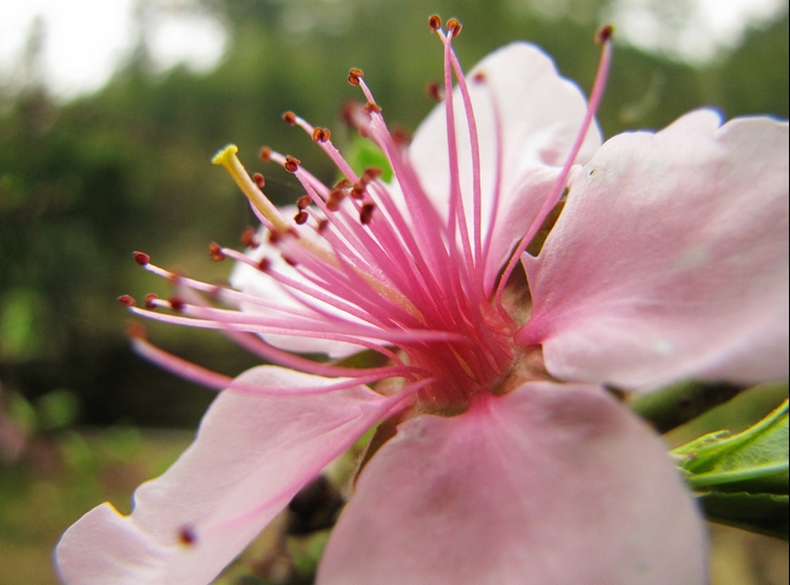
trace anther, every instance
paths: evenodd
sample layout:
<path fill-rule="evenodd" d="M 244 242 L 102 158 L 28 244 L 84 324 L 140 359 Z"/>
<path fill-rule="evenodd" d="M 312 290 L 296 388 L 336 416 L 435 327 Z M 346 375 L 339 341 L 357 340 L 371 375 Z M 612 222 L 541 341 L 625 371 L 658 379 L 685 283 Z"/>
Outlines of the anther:
<path fill-rule="evenodd" d="M 265 272 L 269 269 L 271 265 L 271 261 L 267 258 L 265 257 L 260 260 L 258 264 L 258 268 L 261 272 Z"/>
<path fill-rule="evenodd" d="M 360 224 L 367 225 L 371 220 L 375 205 L 371 203 L 366 203 L 361 206 L 360 211 Z"/>
<path fill-rule="evenodd" d="M 218 262 L 224 260 L 226 256 L 222 249 L 220 245 L 214 242 L 209 244 L 209 253 L 212 260 Z"/>
<path fill-rule="evenodd" d="M 181 544 L 185 546 L 191 546 L 195 544 L 197 540 L 197 536 L 193 528 L 189 525 L 185 525 L 180 528 L 178 534 L 178 539 Z"/>
<path fill-rule="evenodd" d="M 430 16 L 428 20 L 429 27 L 432 33 L 436 33 L 440 29 L 442 25 L 442 21 L 439 15 L 435 14 Z"/>
<path fill-rule="evenodd" d="M 349 72 L 348 81 L 351 85 L 358 86 L 360 83 L 360 78 L 364 77 L 364 74 L 362 70 L 357 68 L 352 68 Z"/>
<path fill-rule="evenodd" d="M 400 148 L 404 148 L 410 144 L 411 138 L 408 132 L 401 128 L 395 127 L 391 132 L 391 136 L 394 143 Z"/>
<path fill-rule="evenodd" d="M 118 298 L 119 302 L 120 302 L 127 307 L 132 307 L 136 306 L 136 300 L 131 296 L 127 294 L 123 294 L 125 295 L 122 295 Z"/>
<path fill-rule="evenodd" d="M 601 28 L 596 34 L 595 38 L 596 44 L 601 45 L 608 41 L 612 38 L 614 31 L 614 27 L 611 25 L 606 25 Z"/>
<path fill-rule="evenodd" d="M 133 322 L 128 325 L 127 332 L 130 338 L 142 340 L 146 339 L 147 335 L 146 329 L 139 323 Z"/>
<path fill-rule="evenodd" d="M 285 255 L 282 256 L 282 257 L 284 261 L 288 264 L 293 267 L 295 267 L 298 265 L 297 261 Z"/>
<path fill-rule="evenodd" d="M 472 81 L 477 84 L 481 84 L 485 82 L 486 78 L 485 74 L 481 71 L 475 73 L 472 77 Z"/>
<path fill-rule="evenodd" d="M 254 228 L 249 227 L 244 230 L 240 236 L 241 243 L 247 247 L 253 248 L 257 248 L 258 244 L 255 238 L 256 232 Z"/>
<path fill-rule="evenodd" d="M 307 222 L 309 217 L 308 213 L 303 210 L 300 210 L 295 214 L 294 219 L 295 223 L 299 225 L 303 225 Z"/>
<path fill-rule="evenodd" d="M 134 258 L 137 263 L 142 266 L 147 266 L 150 262 L 150 256 L 147 254 L 142 252 L 136 251 L 134 254 Z"/>
<path fill-rule="evenodd" d="M 186 302 L 181 298 L 177 296 L 173 296 L 168 300 L 171 309 L 177 312 L 183 312 L 186 307 Z"/>
<path fill-rule="evenodd" d="M 382 111 L 380 106 L 373 102 L 369 102 L 365 104 L 364 109 L 368 114 L 379 113 Z"/>
<path fill-rule="evenodd" d="M 297 207 L 299 210 L 303 210 L 309 206 L 311 202 L 310 196 L 304 195 L 297 200 Z"/>
<path fill-rule="evenodd" d="M 425 90 L 428 97 L 432 100 L 437 102 L 441 102 L 444 98 L 443 93 L 440 86 L 438 82 L 434 81 L 430 81 L 426 86 Z"/>
<path fill-rule="evenodd" d="M 349 189 L 352 185 L 349 179 L 345 178 L 343 178 L 336 182 L 334 186 L 333 185 L 333 190 L 344 189 Z"/>
<path fill-rule="evenodd" d="M 259 157 L 263 162 L 267 163 L 271 161 L 271 157 L 272 151 L 270 147 L 265 146 L 260 149 L 259 153 Z"/>
<path fill-rule="evenodd" d="M 365 183 L 359 182 L 354 184 L 350 192 L 351 197 L 355 199 L 363 199 L 366 192 L 366 188 Z"/>
<path fill-rule="evenodd" d="M 314 142 L 321 143 L 327 142 L 330 138 L 331 134 L 330 129 L 317 127 L 312 131 L 312 138 Z"/>
<path fill-rule="evenodd" d="M 382 175 L 382 169 L 375 167 L 372 167 L 365 169 L 360 179 L 362 184 L 366 185 L 370 183 L 378 178 Z"/>
<path fill-rule="evenodd" d="M 152 310 L 158 308 L 155 302 L 159 297 L 154 293 L 150 293 L 145 296 L 145 307 Z"/>
<path fill-rule="evenodd" d="M 449 33 L 451 33 L 453 38 L 458 37 L 462 29 L 461 23 L 455 18 L 452 18 L 447 21 L 447 28 Z"/>
<path fill-rule="evenodd" d="M 331 211 L 337 211 L 339 208 L 342 201 L 346 196 L 345 192 L 341 189 L 334 189 L 330 194 L 326 204 L 327 208 Z"/>
<path fill-rule="evenodd" d="M 298 169 L 301 161 L 290 155 L 286 155 L 285 160 L 284 167 L 288 172 L 295 173 Z"/>
<path fill-rule="evenodd" d="M 262 173 L 254 173 L 252 178 L 255 183 L 259 189 L 263 189 L 265 185 L 265 179 Z"/>
<path fill-rule="evenodd" d="M 281 239 L 282 235 L 278 230 L 270 230 L 269 234 L 268 235 L 268 242 L 273 245 L 278 243 Z"/>
<path fill-rule="evenodd" d="M 327 228 L 330 222 L 326 219 L 320 219 L 317 224 L 316 229 L 319 234 L 323 233 Z"/>
<path fill-rule="evenodd" d="M 283 120 L 291 126 L 294 126 L 296 122 L 296 115 L 291 111 L 287 111 L 282 116 Z"/>

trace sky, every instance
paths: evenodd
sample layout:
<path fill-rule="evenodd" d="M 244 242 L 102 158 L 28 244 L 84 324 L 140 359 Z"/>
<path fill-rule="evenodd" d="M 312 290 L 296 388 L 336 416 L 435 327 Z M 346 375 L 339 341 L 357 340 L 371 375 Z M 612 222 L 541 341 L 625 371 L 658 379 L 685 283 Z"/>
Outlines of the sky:
<path fill-rule="evenodd" d="M 37 73 L 55 95 L 65 99 L 100 88 L 137 43 L 140 35 L 139 18 L 135 18 L 136 0 L 0 0 L 0 83 L 19 84 L 26 78 L 22 60 L 27 42 L 36 26 L 43 32 L 41 69 Z M 657 4 L 663 7 L 659 18 L 650 7 L 656 5 L 656 0 L 614 0 L 606 18 L 614 23 L 620 40 L 650 51 L 660 51 L 676 59 L 694 63 L 704 63 L 738 44 L 747 25 L 769 20 L 786 7 L 786 0 L 666 0 Z M 209 70 L 221 60 L 227 37 L 224 25 L 211 15 L 185 11 L 190 1 L 147 0 L 147 7 L 165 6 L 182 7 L 182 11 L 162 10 L 146 14 L 150 21 L 147 43 L 157 66 L 163 70 L 182 62 L 196 71 Z M 537 6 L 555 3 L 562 0 L 531 0 Z"/>

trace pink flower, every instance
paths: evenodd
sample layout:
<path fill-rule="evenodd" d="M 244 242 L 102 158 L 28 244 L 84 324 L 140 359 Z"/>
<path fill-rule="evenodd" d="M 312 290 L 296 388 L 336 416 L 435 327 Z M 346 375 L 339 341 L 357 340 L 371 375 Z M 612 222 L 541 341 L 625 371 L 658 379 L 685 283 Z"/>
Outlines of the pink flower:
<path fill-rule="evenodd" d="M 360 71 L 352 70 L 350 81 L 362 88 L 368 103 L 349 112 L 353 122 L 386 153 L 396 178 L 387 184 L 373 172 L 356 175 L 330 142 L 328 133 L 289 113 L 285 119 L 307 130 L 349 180 L 326 188 L 291 158 L 266 150 L 265 156 L 295 174 L 308 195 L 286 215 L 264 197 L 262 177 L 249 178 L 230 147 L 217 156 L 249 197 L 264 226 L 247 255 L 214 246 L 213 255 L 238 258 L 230 289 L 174 276 L 180 294 L 169 301 L 152 298 L 134 311 L 160 320 L 219 329 L 278 366 L 260 366 L 232 380 L 187 364 L 138 338 L 138 351 L 185 376 L 224 390 L 209 409 L 193 444 L 164 475 L 137 488 L 133 514 L 123 517 L 107 502 L 89 512 L 65 533 L 56 551 L 60 575 L 69 584 L 204 584 L 210 582 L 313 477 L 380 420 L 373 451 L 331 536 L 316 579 L 319 584 L 702 584 L 706 579 L 704 526 L 660 439 L 603 387 L 607 384 L 632 391 L 649 390 L 689 377 L 750 383 L 784 377 L 788 370 L 788 125 L 765 118 L 738 119 L 722 125 L 714 111 L 693 111 L 662 131 L 622 134 L 603 144 L 593 118 L 610 58 L 608 38 L 589 109 L 576 86 L 559 76 L 549 58 L 534 46 L 517 42 L 493 53 L 464 77 L 450 45 L 461 26 L 450 20 L 446 32 L 431 20 L 445 47 L 445 99 L 424 122 L 407 150 L 390 134 Z M 334 357 L 346 356 L 369 349 L 387 359 L 368 370 L 313 362 L 287 351 L 322 351 Z M 524 251 L 566 190 L 564 208 L 537 257 Z M 137 261 L 161 276 L 173 277 L 139 253 Z M 236 309 L 217 309 L 200 292 Z"/>

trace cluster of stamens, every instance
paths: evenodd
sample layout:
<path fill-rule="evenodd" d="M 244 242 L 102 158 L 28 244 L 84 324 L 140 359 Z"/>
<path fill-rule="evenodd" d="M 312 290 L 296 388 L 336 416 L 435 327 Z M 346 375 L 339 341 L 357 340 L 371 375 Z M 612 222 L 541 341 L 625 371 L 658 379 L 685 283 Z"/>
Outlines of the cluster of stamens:
<path fill-rule="evenodd" d="M 450 210 L 445 218 L 424 190 L 398 138 L 387 126 L 360 69 L 350 69 L 348 83 L 361 89 L 367 102 L 347 110 L 347 117 L 362 135 L 373 141 L 387 157 L 399 189 L 395 190 L 383 181 L 381 169 L 369 168 L 358 174 L 333 145 L 329 129 L 314 127 L 291 111 L 282 116 L 286 123 L 304 130 L 330 158 L 344 177 L 329 188 L 306 170 L 297 158 L 263 147 L 259 159 L 278 164 L 297 179 L 306 193 L 296 201 L 296 214 L 287 217 L 262 193 L 267 181 L 261 173 L 247 174 L 231 145 L 213 159 L 225 168 L 244 192 L 265 229 L 260 233 L 244 232 L 243 243 L 257 251 L 245 254 L 212 242 L 208 250 L 212 259 L 219 261 L 229 257 L 259 272 L 285 295 L 279 301 L 177 275 L 151 263 L 147 255 L 137 252 L 134 259 L 148 270 L 173 282 L 177 293 L 166 301 L 150 294 L 141 308 L 127 295 L 120 299 L 132 312 L 162 321 L 218 330 L 267 361 L 337 380 L 335 384 L 289 389 L 252 387 L 183 361 L 135 336 L 136 348 L 147 357 L 181 375 L 217 388 L 271 394 L 311 394 L 389 379 L 401 380 L 381 390 L 443 409 L 464 406 L 475 392 L 498 389 L 524 351 L 513 344 L 515 332 L 523 324 L 507 304 L 505 288 L 522 252 L 558 198 L 563 184 L 548 197 L 543 214 L 515 249 L 494 290 L 486 290 L 482 282 L 495 226 L 482 227 L 479 143 L 473 108 L 465 78 L 450 43 L 461 31 L 460 22 L 451 18 L 443 29 L 440 17 L 432 16 L 428 24 L 444 45 L 445 79 L 431 90 L 436 99 L 444 98 L 451 179 Z M 319 363 L 276 347 L 265 341 L 270 334 L 320 339 L 375 351 L 386 359 L 386 365 L 368 368 L 353 368 L 331 363 Z M 457 80 L 472 150 L 472 185 L 461 185 L 454 111 L 453 76 Z M 462 190 L 472 190 L 472 209 L 465 208 Z M 485 75 L 477 74 L 472 81 L 485 85 Z M 405 205 L 392 198 L 395 192 L 402 193 Z"/>

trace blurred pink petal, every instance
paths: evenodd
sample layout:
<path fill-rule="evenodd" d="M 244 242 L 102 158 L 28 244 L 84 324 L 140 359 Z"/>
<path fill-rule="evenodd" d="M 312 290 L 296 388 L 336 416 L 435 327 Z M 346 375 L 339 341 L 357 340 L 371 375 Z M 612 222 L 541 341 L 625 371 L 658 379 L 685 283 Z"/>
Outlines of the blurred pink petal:
<path fill-rule="evenodd" d="M 537 258 L 524 257 L 534 303 L 533 316 L 519 337 L 523 343 L 542 343 L 547 369 L 559 379 L 614 384 L 629 388 L 660 385 L 688 377 L 719 379 L 748 384 L 788 375 L 788 124 L 766 118 L 736 119 L 720 127 L 719 115 L 704 110 L 688 114 L 657 134 L 643 132 L 622 134 L 609 140 L 572 179 L 566 207 Z"/>
<path fill-rule="evenodd" d="M 598 387 L 532 382 L 502 397 L 481 393 L 464 415 L 452 417 L 421 415 L 400 425 L 396 437 L 385 444 L 361 472 L 354 495 L 332 533 L 319 570 L 317 585 L 481 585 L 567 585 L 700 584 L 706 583 L 705 531 L 678 473 L 660 441 L 649 428 Z"/>
<path fill-rule="evenodd" d="M 210 582 L 313 477 L 357 439 L 386 412 L 393 402 L 362 386 L 309 397 L 265 397 L 231 391 L 221 393 L 203 419 L 195 442 L 163 476 L 139 486 L 134 496 L 134 510 L 130 516 L 121 516 L 105 503 L 84 516 L 63 535 L 56 552 L 61 578 L 69 585 L 167 585 Z M 334 381 L 265 365 L 240 375 L 239 381 L 287 387 Z"/>

